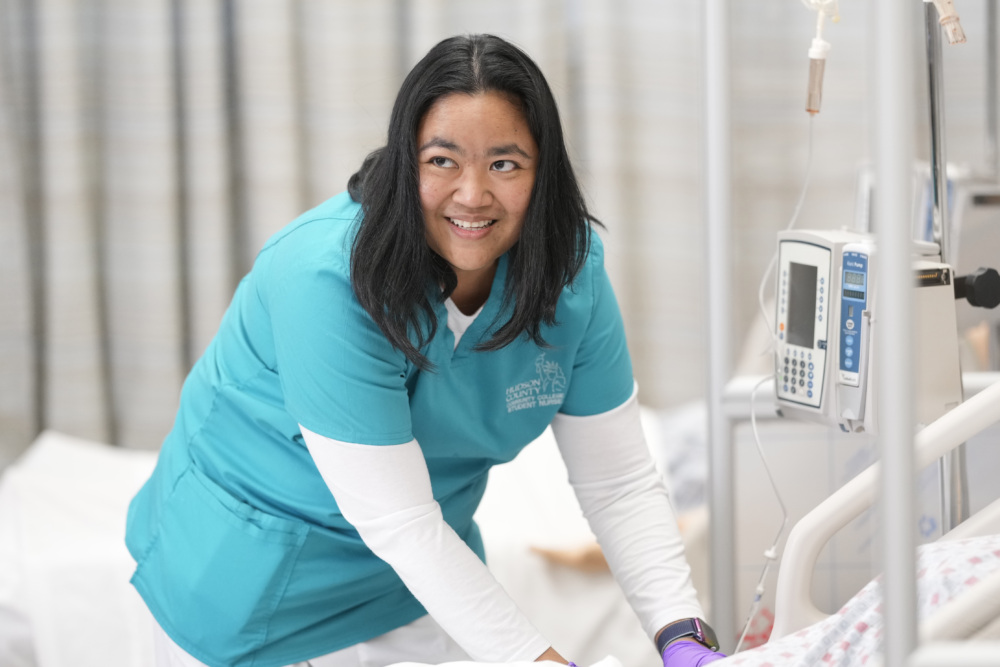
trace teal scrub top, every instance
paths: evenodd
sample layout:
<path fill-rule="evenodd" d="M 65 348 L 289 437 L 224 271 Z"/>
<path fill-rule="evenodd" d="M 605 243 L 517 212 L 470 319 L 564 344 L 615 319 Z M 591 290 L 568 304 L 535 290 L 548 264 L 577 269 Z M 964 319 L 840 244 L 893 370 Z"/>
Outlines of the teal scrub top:
<path fill-rule="evenodd" d="M 474 351 L 510 317 L 500 311 L 508 257 L 501 257 L 488 301 L 455 348 L 443 302 L 436 303 L 437 333 L 421 350 L 435 367 L 423 372 L 392 347 L 356 299 L 350 283 L 350 251 L 361 207 L 344 192 L 296 219 L 268 241 L 237 289 L 218 332 L 184 383 L 176 420 L 161 449 L 155 471 L 130 504 L 125 542 L 138 565 L 131 581 L 164 631 L 181 647 L 207 665 L 280 666 L 318 656 L 361 642 L 410 622 L 427 613 L 387 564 L 373 555 L 341 513 L 306 449 L 298 425 L 333 439 L 377 446 L 419 441 L 426 460 L 435 497 L 449 526 L 483 559 L 483 544 L 472 518 L 485 490 L 489 468 L 511 460 L 546 428 L 558 410 L 571 415 L 596 415 L 625 403 L 633 389 L 632 371 L 619 309 L 603 265 L 603 246 L 595 233 L 585 266 L 557 302 L 556 325 L 541 328 L 548 347 L 539 347 L 525 336 L 495 352 Z"/>

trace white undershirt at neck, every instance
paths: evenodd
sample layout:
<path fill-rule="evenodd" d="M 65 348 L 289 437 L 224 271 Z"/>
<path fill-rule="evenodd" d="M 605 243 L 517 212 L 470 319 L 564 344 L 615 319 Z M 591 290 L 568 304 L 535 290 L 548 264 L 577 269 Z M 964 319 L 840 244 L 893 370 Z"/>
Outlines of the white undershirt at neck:
<path fill-rule="evenodd" d="M 471 324 L 481 312 L 484 306 L 482 306 L 470 315 L 463 314 L 450 297 L 444 301 L 448 314 L 447 325 L 454 335 L 454 346 L 456 349 L 461 338 Z"/>

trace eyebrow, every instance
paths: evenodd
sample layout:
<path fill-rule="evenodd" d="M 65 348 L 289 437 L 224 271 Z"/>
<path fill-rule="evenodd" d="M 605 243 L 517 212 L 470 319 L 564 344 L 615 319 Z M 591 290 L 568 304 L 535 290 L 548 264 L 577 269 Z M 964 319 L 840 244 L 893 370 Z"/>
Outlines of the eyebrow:
<path fill-rule="evenodd" d="M 439 137 L 434 137 L 423 145 L 418 148 L 418 152 L 422 152 L 428 148 L 437 147 L 452 151 L 461 154 L 459 155 L 464 155 L 464 151 L 461 149 L 454 143 Z"/>
<path fill-rule="evenodd" d="M 512 153 L 520 155 L 528 160 L 532 157 L 515 143 L 508 144 L 492 148 L 488 152 L 488 156 L 493 157 L 510 154 Z"/>
<path fill-rule="evenodd" d="M 487 156 L 492 157 L 511 154 L 517 154 L 527 159 L 533 159 L 530 155 L 515 143 L 511 143 L 491 148 L 487 151 Z M 455 143 L 439 137 L 434 137 L 418 148 L 418 153 L 430 148 L 436 147 L 452 151 L 464 156 L 465 152 Z"/>

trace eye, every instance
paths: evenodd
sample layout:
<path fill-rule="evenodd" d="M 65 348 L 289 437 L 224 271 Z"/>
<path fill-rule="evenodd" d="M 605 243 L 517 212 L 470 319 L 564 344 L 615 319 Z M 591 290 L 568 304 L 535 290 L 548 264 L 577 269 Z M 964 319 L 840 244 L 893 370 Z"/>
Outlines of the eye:
<path fill-rule="evenodd" d="M 456 165 L 455 164 L 454 161 L 449 158 L 441 156 L 436 156 L 429 159 L 430 164 L 442 168 L 450 168 Z"/>
<path fill-rule="evenodd" d="M 503 172 L 509 172 L 515 170 L 518 166 L 514 161 L 510 160 L 498 160 L 491 165 L 491 168 L 496 171 Z"/>

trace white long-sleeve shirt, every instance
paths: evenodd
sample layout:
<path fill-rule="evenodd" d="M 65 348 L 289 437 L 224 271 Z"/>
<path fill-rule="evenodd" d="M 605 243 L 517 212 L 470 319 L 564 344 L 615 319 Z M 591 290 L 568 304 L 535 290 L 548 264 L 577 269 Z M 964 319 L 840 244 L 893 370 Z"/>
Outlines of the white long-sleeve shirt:
<path fill-rule="evenodd" d="M 353 524 L 368 547 L 391 566 L 432 616 L 475 660 L 495 662 L 536 659 L 549 645 L 472 551 L 445 522 L 433 494 L 427 469 L 417 441 L 391 446 L 369 446 L 333 440 L 301 428 L 308 448 L 346 519 Z M 581 417 L 558 415 L 551 424 L 573 487 L 585 515 L 602 548 L 615 577 L 651 639 L 661 627 L 677 619 L 703 615 L 692 585 L 679 531 L 664 486 L 651 460 L 641 427 L 636 391 L 624 405 L 600 415 Z"/>

